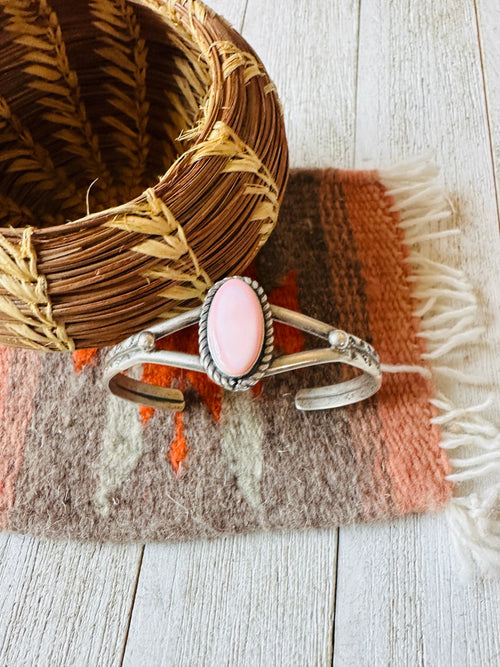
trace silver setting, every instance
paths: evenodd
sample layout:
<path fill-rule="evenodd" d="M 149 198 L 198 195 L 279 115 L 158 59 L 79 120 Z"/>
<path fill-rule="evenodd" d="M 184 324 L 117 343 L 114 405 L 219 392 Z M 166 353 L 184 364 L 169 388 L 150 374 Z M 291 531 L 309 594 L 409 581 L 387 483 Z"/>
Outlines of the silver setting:
<path fill-rule="evenodd" d="M 271 309 L 264 291 L 258 282 L 247 277 L 229 276 L 215 283 L 210 289 L 207 294 L 202 307 L 199 324 L 199 348 L 200 360 L 207 375 L 217 384 L 230 391 L 243 391 L 252 387 L 263 377 L 271 362 L 274 344 L 273 322 Z M 262 349 L 258 359 L 249 373 L 241 377 L 228 376 L 218 368 L 210 352 L 208 341 L 207 325 L 209 312 L 214 298 L 219 289 L 227 282 L 234 279 L 241 280 L 251 287 L 259 298 L 264 318 L 264 337 Z"/>
<path fill-rule="evenodd" d="M 328 338 L 331 349 L 337 349 L 342 350 L 346 349 L 349 343 L 349 336 L 346 332 L 337 329 L 330 332 Z"/>
<path fill-rule="evenodd" d="M 215 367 L 208 348 L 206 325 L 211 301 L 217 290 L 228 278 L 218 282 L 209 291 L 203 306 L 188 311 L 131 336 L 110 350 L 105 363 L 103 382 L 117 396 L 141 404 L 163 409 L 183 410 L 184 406 L 184 396 L 178 389 L 166 388 L 144 383 L 126 374 L 128 370 L 137 365 L 147 363 L 164 365 L 207 373 L 213 381 L 228 390 L 239 391 L 248 389 L 260 379 L 299 368 L 328 363 L 344 363 L 360 370 L 361 374 L 351 380 L 322 387 L 301 389 L 296 393 L 295 404 L 298 410 L 318 410 L 339 407 L 363 400 L 373 395 L 381 387 L 382 377 L 378 354 L 369 343 L 351 334 L 303 314 L 267 302 L 267 298 L 260 284 L 246 277 L 232 276 L 242 279 L 255 290 L 261 302 L 265 323 L 265 337 L 261 354 L 254 368 L 242 378 L 231 378 L 223 374 Z M 285 355 L 273 356 L 273 321 L 280 322 L 316 336 L 324 341 L 328 346 Z M 199 325 L 200 356 L 169 350 L 155 349 L 155 341 L 196 323 Z"/>
<path fill-rule="evenodd" d="M 147 351 L 152 351 L 155 347 L 155 337 L 153 333 L 149 331 L 144 331 L 139 334 L 138 340 L 138 344 L 142 350 Z"/>
<path fill-rule="evenodd" d="M 108 359 L 110 358 L 123 360 L 131 357 L 138 352 L 150 351 L 154 349 L 155 345 L 155 337 L 152 332 L 145 330 L 131 336 L 113 347 L 108 355 Z"/>

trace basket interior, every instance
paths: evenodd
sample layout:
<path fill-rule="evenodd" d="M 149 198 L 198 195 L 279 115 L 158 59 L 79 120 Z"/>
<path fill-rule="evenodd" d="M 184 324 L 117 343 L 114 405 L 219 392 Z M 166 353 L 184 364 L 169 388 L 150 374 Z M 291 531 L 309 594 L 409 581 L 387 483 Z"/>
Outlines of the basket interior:
<path fill-rule="evenodd" d="M 14 0 L 2 3 L 0 12 L 0 227 L 29 225 L 44 227 L 64 223 L 130 200 L 158 181 L 190 142 L 181 136 L 201 119 L 211 86 L 210 70 L 190 36 L 150 9 L 125 0 L 49 0 Z"/>

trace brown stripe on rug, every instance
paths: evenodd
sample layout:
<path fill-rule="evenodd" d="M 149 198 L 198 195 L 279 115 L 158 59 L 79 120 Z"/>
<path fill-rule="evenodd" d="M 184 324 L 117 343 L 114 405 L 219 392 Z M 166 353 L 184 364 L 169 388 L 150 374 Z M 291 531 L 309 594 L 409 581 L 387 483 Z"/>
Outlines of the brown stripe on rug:
<path fill-rule="evenodd" d="M 349 216 L 347 198 L 342 183 L 335 170 L 324 170 L 321 175 L 319 198 L 320 204 L 320 223 L 328 249 L 330 260 L 328 266 L 338 312 L 338 319 L 332 323 L 344 330 L 352 333 L 373 344 L 373 335 L 370 327 L 371 315 L 368 308 L 365 280 L 352 226 L 354 220 Z M 369 400 L 346 407 L 352 430 L 351 446 L 359 466 L 358 482 L 365 519 L 391 514 L 394 508 L 391 493 L 390 479 L 385 469 L 386 445 L 381 426 L 378 399 L 377 394 Z M 342 378 L 347 379 L 353 375 L 350 368 L 341 365 Z"/>
<path fill-rule="evenodd" d="M 234 533 L 259 527 L 254 512 L 244 500 L 235 480 L 228 468 L 220 443 L 220 429 L 209 408 L 200 401 L 200 397 L 195 388 L 190 387 L 185 391 L 186 399 L 192 407 L 184 416 L 183 431 L 189 448 L 187 461 L 178 474 L 174 470 L 168 457 L 176 432 L 173 414 L 158 411 L 145 423 L 143 433 L 144 453 L 129 480 L 121 489 L 110 529 L 113 537 L 118 537 L 116 524 L 125 525 L 128 539 L 153 540 L 182 539 L 197 537 L 213 537 L 222 533 Z M 123 511 L 126 502 L 130 503 L 130 515 Z"/>
<path fill-rule="evenodd" d="M 41 364 L 35 399 L 34 412 L 26 440 L 25 459 L 16 487 L 16 502 L 9 514 L 9 528 L 14 531 L 58 537 L 92 538 L 104 533 L 101 524 L 107 523 L 102 514 L 107 501 L 112 505 L 112 499 L 103 498 L 102 485 L 110 478 L 110 471 L 106 466 L 106 448 L 111 448 L 113 467 L 120 469 L 123 459 L 130 455 L 129 448 L 140 449 L 140 429 L 137 424 L 137 407 L 112 397 L 100 384 L 101 367 L 97 366 L 86 367 L 79 373 L 75 373 L 72 356 L 68 353 L 36 355 Z M 118 405 L 118 412 L 115 419 L 110 419 L 110 405 Z"/>
<path fill-rule="evenodd" d="M 94 474 L 93 467 L 102 429 L 101 413 L 108 397 L 101 395 L 96 401 L 96 388 L 90 373 L 83 377 L 74 378 L 71 354 L 34 354 L 41 363 L 34 404 L 34 412 L 25 444 L 25 460 L 16 485 L 16 502 L 9 514 L 9 529 L 20 532 L 60 536 L 70 536 L 75 522 L 84 530 L 90 508 Z"/>
<path fill-rule="evenodd" d="M 314 413 L 301 413 L 294 407 L 294 395 L 299 388 L 330 384 L 340 380 L 340 367 L 319 366 L 271 378 L 264 383 L 259 406 L 266 418 L 265 447 L 265 467 L 262 481 L 264 502 L 271 523 L 278 524 L 325 526 L 333 519 L 337 523 L 348 523 L 365 518 L 359 479 L 361 471 L 352 447 L 356 425 L 352 420 L 349 410 L 322 411 Z M 338 296 L 336 283 L 330 279 L 332 263 L 341 260 L 345 250 L 339 247 L 339 257 L 332 257 L 322 229 L 319 193 L 321 178 L 317 171 L 293 172 L 281 212 L 283 224 L 278 226 L 258 257 L 258 277 L 268 294 L 290 270 L 297 270 L 298 310 L 334 325 L 341 319 L 342 300 Z M 305 347 L 320 347 L 324 344 L 317 337 L 307 336 Z"/>

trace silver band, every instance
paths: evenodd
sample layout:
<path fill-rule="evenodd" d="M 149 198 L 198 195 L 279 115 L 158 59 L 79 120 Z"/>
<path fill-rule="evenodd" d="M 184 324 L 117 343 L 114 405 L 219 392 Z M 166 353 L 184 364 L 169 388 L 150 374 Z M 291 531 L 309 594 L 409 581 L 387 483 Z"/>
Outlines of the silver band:
<path fill-rule="evenodd" d="M 124 373 L 133 367 L 145 363 L 164 365 L 206 373 L 218 384 L 229 390 L 238 391 L 247 389 L 260 379 L 295 369 L 328 363 L 345 363 L 358 369 L 363 373 L 351 380 L 323 387 L 302 389 L 296 394 L 295 405 L 300 410 L 316 410 L 340 407 L 366 399 L 379 389 L 382 379 L 379 358 L 372 346 L 359 338 L 306 315 L 275 305 L 268 304 L 262 289 L 258 283 L 247 278 L 239 278 L 251 285 L 260 297 L 266 324 L 266 336 L 261 355 L 258 362 L 249 374 L 242 378 L 229 378 L 215 368 L 209 353 L 204 346 L 204 333 L 210 300 L 216 290 L 226 279 L 213 286 L 207 295 L 204 305 L 153 326 L 128 338 L 113 348 L 106 359 L 104 381 L 112 393 L 122 398 L 141 404 L 163 409 L 183 410 L 185 406 L 182 392 L 177 389 L 160 387 L 139 381 Z M 325 340 L 329 346 L 285 355 L 272 356 L 272 321 L 284 323 Z M 155 341 L 199 322 L 200 342 L 200 356 L 175 351 L 155 349 Z"/>

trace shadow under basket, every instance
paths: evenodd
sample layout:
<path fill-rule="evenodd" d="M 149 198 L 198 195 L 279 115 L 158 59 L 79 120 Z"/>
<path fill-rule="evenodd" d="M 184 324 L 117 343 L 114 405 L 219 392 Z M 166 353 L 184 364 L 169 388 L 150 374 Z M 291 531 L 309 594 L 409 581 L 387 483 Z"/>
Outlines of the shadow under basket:
<path fill-rule="evenodd" d="M 200 304 L 209 286 L 222 276 L 241 272 L 258 252 L 275 225 L 288 174 L 288 154 L 281 107 L 275 89 L 257 55 L 228 23 L 198 1 L 50 0 L 0 0 L 0 344 L 47 350 L 69 350 L 110 345 L 149 325 Z"/>

